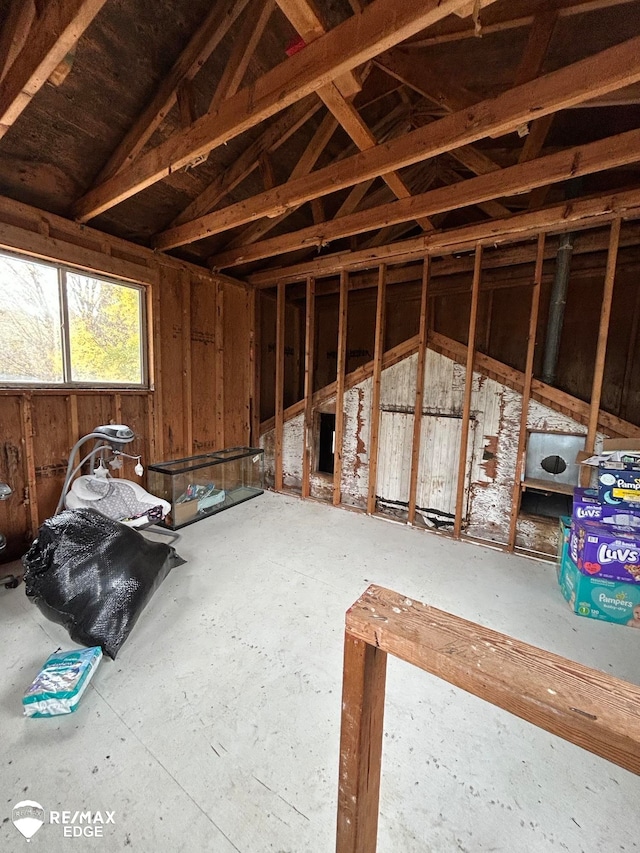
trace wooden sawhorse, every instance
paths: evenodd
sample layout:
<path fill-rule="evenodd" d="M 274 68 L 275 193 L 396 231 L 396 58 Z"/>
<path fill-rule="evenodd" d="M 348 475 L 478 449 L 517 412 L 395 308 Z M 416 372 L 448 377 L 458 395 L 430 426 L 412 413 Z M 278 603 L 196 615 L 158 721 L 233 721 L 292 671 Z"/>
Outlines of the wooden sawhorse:
<path fill-rule="evenodd" d="M 395 593 L 372 584 L 346 613 L 336 853 L 376 853 L 387 653 L 398 657 L 634 773 L 640 774 L 640 689 L 636 686 Z"/>

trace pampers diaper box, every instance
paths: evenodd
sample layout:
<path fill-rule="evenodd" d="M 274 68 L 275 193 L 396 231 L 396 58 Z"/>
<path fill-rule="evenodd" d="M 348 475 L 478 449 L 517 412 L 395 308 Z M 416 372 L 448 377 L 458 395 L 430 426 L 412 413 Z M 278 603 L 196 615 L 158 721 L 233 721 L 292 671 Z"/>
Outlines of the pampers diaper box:
<path fill-rule="evenodd" d="M 609 463 L 598 468 L 598 489 L 599 499 L 603 504 L 620 507 L 626 507 L 640 512 L 640 465 L 634 464 L 628 464 L 624 469 L 609 467 Z"/>
<path fill-rule="evenodd" d="M 561 591 L 575 613 L 590 618 L 626 626 L 640 628 L 640 584 L 618 582 L 597 577 L 591 577 L 583 574 L 572 560 L 568 549 L 564 549 L 559 580 Z"/>
<path fill-rule="evenodd" d="M 570 557 L 584 575 L 640 585 L 640 533 L 637 529 L 609 524 L 599 521 L 577 521 L 574 516 L 572 521 L 569 547 Z"/>

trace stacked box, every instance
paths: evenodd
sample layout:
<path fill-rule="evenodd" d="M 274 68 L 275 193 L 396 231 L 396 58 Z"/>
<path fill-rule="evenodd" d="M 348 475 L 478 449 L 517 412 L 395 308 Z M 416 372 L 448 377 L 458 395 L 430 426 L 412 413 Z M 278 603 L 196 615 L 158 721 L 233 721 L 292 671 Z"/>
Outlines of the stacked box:
<path fill-rule="evenodd" d="M 587 617 L 640 628 L 640 456 L 617 453 L 614 459 L 603 461 L 596 457 L 590 464 L 598 463 L 598 489 L 575 488 L 572 518 L 561 518 L 558 557 L 558 581 L 563 594 L 574 612 Z"/>

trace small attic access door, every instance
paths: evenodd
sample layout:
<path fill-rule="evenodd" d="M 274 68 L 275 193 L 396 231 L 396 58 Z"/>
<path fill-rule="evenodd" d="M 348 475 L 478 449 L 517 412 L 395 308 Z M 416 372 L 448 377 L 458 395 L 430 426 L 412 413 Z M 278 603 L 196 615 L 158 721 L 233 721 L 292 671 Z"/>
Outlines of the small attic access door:
<path fill-rule="evenodd" d="M 460 413 L 442 414 L 422 414 L 420 453 L 418 475 L 417 505 L 420 516 L 429 524 L 438 527 L 452 527 L 454 522 L 457 484 L 457 476 L 462 420 Z M 406 507 L 408 503 L 412 450 L 413 412 L 383 411 L 381 415 L 377 493 L 381 502 Z M 469 423 L 468 456 L 466 470 L 465 495 L 462 514 L 463 520 L 467 517 L 471 461 L 473 453 L 476 421 L 472 416 Z"/>

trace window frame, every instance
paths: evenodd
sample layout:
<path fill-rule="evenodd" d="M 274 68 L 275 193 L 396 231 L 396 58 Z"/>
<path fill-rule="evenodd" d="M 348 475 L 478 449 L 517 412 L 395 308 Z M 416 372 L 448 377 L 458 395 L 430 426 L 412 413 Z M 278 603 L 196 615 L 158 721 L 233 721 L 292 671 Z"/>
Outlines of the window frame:
<path fill-rule="evenodd" d="M 32 255 L 0 250 L 0 257 L 34 264 L 54 269 L 57 275 L 58 297 L 60 316 L 60 340 L 63 378 L 62 382 L 45 382 L 39 381 L 27 382 L 23 380 L 0 380 L 0 389 L 7 390 L 83 390 L 126 390 L 145 391 L 150 390 L 149 361 L 149 334 L 147 301 L 148 297 L 148 284 L 121 279 L 84 268 L 39 258 Z M 67 290 L 67 277 L 69 273 L 87 277 L 107 284 L 130 288 L 138 291 L 139 295 L 140 361 L 141 373 L 141 383 L 106 382 L 102 381 L 88 382 L 71 380 L 72 369 Z"/>

